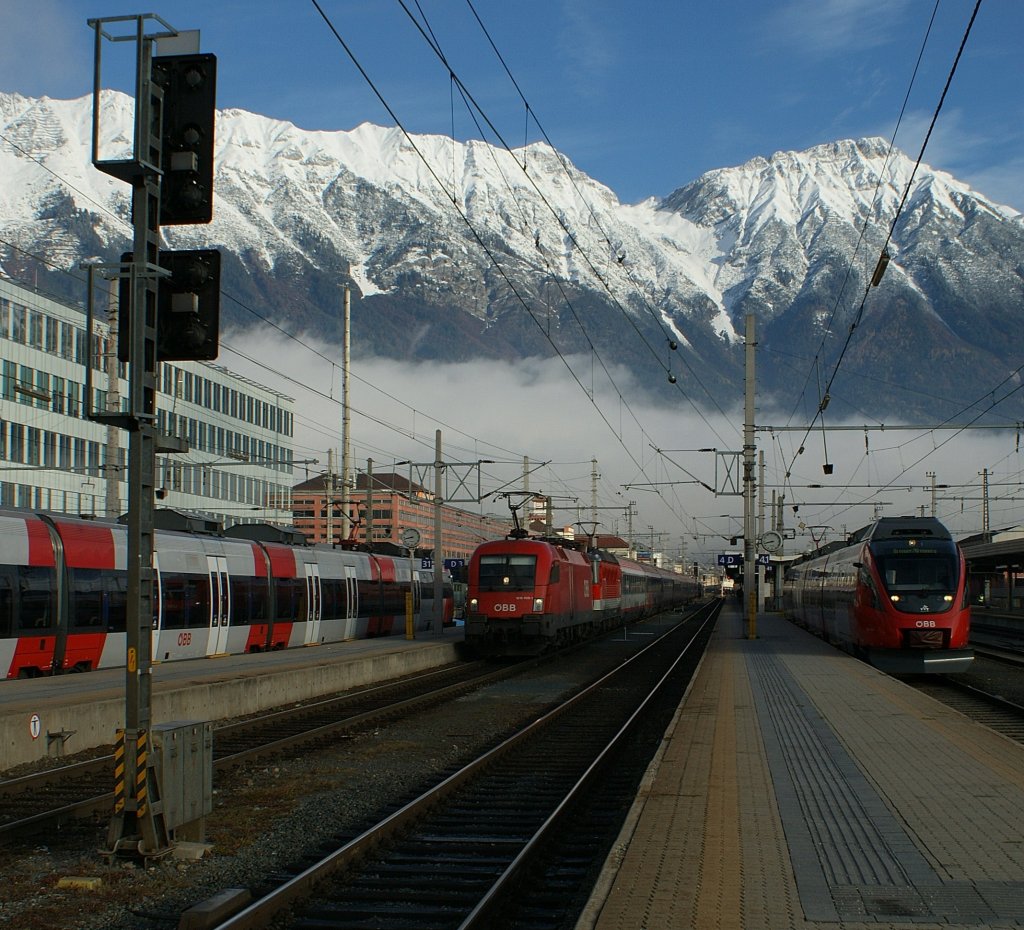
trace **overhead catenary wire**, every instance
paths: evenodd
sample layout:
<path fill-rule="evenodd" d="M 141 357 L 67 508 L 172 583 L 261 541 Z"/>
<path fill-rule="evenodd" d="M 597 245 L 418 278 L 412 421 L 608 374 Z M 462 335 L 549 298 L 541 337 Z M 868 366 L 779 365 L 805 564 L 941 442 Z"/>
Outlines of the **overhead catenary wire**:
<path fill-rule="evenodd" d="M 804 444 L 819 417 L 823 414 L 826 402 L 852 340 L 854 333 L 862 320 L 868 296 L 873 288 L 878 284 L 888 256 L 888 247 L 891 243 L 896 227 L 913 186 L 917 171 L 922 162 L 927 145 L 941 110 L 981 4 L 982 0 L 976 0 L 975 6 L 962 38 L 939 99 L 932 116 L 909 179 L 904 187 L 902 196 L 889 227 L 875 271 L 866 286 L 859 305 L 831 374 L 826 384 L 818 409 L 807 428 L 799 450 L 792 460 L 803 451 Z M 792 471 L 792 461 L 787 471 Z"/>
<path fill-rule="evenodd" d="M 697 414 L 720 440 L 724 442 L 704 415 L 673 377 L 670 366 L 665 365 L 636 323 L 632 316 L 628 314 L 587 252 L 583 247 L 576 232 L 570 229 L 560 211 L 556 210 L 525 164 L 515 159 L 513 150 L 485 111 L 451 67 L 427 22 L 421 23 L 413 15 L 403 0 L 397 1 L 447 71 L 450 79 L 455 82 L 472 112 L 476 112 L 482 117 L 501 145 L 513 158 L 524 174 L 542 203 L 558 224 L 574 248 L 583 258 L 591 272 L 607 294 L 615 307 L 630 325 L 661 367 Z M 538 121 L 538 126 L 555 155 L 559 164 L 576 193 L 587 207 L 597 226 L 601 228 L 598 218 L 564 163 L 562 157 L 551 143 Z M 670 339 L 641 291 L 640 296 L 645 307 L 654 317 L 667 341 L 674 346 L 674 340 Z M 683 363 L 706 392 L 714 405 L 718 406 L 716 397 L 702 383 L 683 358 Z M 475 15 L 493 48 L 495 44 L 474 9 Z M 525 105 L 530 108 L 514 78 L 513 82 Z M 602 229 L 605 243 L 610 246 L 610 240 Z M 508 73 L 508 68 L 499 54 L 499 58 Z M 636 282 L 627 274 L 635 287 Z M 726 420 L 728 416 L 719 408 Z M 583 330 L 582 322 L 577 319 L 578 323 Z"/>
<path fill-rule="evenodd" d="M 469 230 L 471 235 L 500 275 L 514 298 L 525 310 L 583 393 L 587 395 L 591 404 L 612 435 L 615 436 L 626 455 L 639 468 L 643 468 L 628 446 L 620 439 L 608 417 L 583 383 L 557 345 L 552 339 L 520 290 L 512 280 L 466 212 L 460 205 L 454 192 L 448 192 L 435 168 L 426 157 L 394 110 L 358 60 L 318 1 L 310 1 L 344 51 L 407 141 L 415 154 L 420 159 L 440 190 L 445 191 L 453 207 Z M 440 53 L 439 58 L 444 62 L 444 56 Z M 671 505 L 666 500 L 666 505 L 671 510 Z M 418 26 L 422 33 L 424 27 Z"/>

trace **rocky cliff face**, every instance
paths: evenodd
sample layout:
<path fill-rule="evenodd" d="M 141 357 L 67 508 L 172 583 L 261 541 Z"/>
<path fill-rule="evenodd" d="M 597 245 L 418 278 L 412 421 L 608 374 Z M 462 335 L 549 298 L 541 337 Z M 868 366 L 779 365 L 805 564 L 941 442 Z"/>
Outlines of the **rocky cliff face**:
<path fill-rule="evenodd" d="M 218 114 L 215 219 L 209 226 L 167 228 L 168 248 L 217 247 L 224 253 L 222 318 L 227 326 L 262 326 L 261 316 L 288 330 L 339 339 L 342 284 L 352 286 L 355 352 L 393 357 L 461 359 L 583 354 L 626 366 L 646 390 L 677 398 L 679 386 L 698 405 L 734 403 L 742 394 L 744 317 L 757 318 L 759 392 L 785 407 L 815 410 L 844 343 L 850 340 L 831 391 L 830 416 L 946 419 L 995 386 L 1024 362 L 1024 222 L 1019 214 L 987 200 L 943 172 L 915 165 L 880 139 L 835 142 L 708 173 L 665 198 L 628 206 L 544 144 L 508 152 L 477 141 L 465 144 L 363 124 L 350 132 L 305 132 L 285 123 L 230 109 Z M 96 171 L 89 162 L 91 98 L 63 101 L 0 95 L 0 269 L 80 302 L 84 285 L 72 273 L 84 259 L 111 260 L 130 243 L 128 186 Z M 128 99 L 110 92 L 104 96 L 101 157 L 124 157 L 131 132 Z M 997 412 L 1000 420 L 1024 415 L 1024 403 L 1012 380 L 969 414 L 1010 393 Z M 868 283 L 906 192 L 888 247 L 892 259 L 878 288 Z"/>

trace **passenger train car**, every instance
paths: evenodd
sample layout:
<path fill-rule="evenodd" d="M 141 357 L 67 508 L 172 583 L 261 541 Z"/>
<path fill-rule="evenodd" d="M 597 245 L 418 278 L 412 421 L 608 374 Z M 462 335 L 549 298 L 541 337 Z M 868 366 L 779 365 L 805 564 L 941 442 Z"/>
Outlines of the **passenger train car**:
<path fill-rule="evenodd" d="M 247 653 L 405 632 L 406 592 L 414 594 L 414 626 L 428 630 L 433 623 L 433 574 L 410 568 L 409 559 L 305 543 L 300 534 L 267 525 L 249 524 L 231 528 L 225 533 L 158 530 L 155 534 L 155 578 L 152 655 L 155 662 L 215 655 Z M 127 605 L 127 533 L 122 523 L 31 512 L 0 511 L 0 670 L 7 679 L 118 666 L 125 664 Z M 452 623 L 451 582 L 445 586 L 444 619 Z"/>
<path fill-rule="evenodd" d="M 968 646 L 970 613 L 964 556 L 946 528 L 935 518 L 898 517 L 881 519 L 852 535 L 846 543 L 834 545 L 790 566 L 782 588 L 784 612 L 793 620 L 885 671 L 899 673 L 964 671 L 974 658 Z"/>
<path fill-rule="evenodd" d="M 700 584 L 693 578 L 615 556 L 603 550 L 581 547 L 566 539 L 514 536 L 507 539 L 483 543 L 475 550 L 469 562 L 465 626 L 466 643 L 481 654 L 493 656 L 521 656 L 538 654 L 552 647 L 585 639 L 626 622 L 696 600 L 700 595 Z"/>

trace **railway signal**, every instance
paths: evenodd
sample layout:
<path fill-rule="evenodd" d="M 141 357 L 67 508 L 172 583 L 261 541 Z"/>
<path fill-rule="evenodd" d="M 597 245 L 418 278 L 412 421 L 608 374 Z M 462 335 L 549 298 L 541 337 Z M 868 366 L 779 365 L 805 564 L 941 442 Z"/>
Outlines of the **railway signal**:
<path fill-rule="evenodd" d="M 221 256 L 219 251 L 214 249 L 179 251 L 163 251 L 159 253 L 159 264 L 171 273 L 159 281 L 158 308 L 157 355 L 158 361 L 190 360 L 215 360 L 219 352 L 219 309 Z"/>
<path fill-rule="evenodd" d="M 163 174 L 160 196 L 160 225 L 206 224 L 212 221 L 214 169 L 214 138 L 216 75 L 216 56 L 212 54 L 191 54 L 153 57 L 152 80 L 163 89 L 161 149 L 161 167 Z"/>

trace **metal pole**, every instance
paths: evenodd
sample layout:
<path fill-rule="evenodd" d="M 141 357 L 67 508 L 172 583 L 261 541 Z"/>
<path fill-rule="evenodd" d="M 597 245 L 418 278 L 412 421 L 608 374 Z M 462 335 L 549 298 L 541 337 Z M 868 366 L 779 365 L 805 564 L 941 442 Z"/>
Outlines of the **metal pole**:
<path fill-rule="evenodd" d="M 373 487 L 374 483 L 373 474 L 373 458 L 367 458 L 367 485 L 365 501 L 366 510 L 365 535 L 366 545 L 372 547 L 373 527 Z"/>
<path fill-rule="evenodd" d="M 107 396 L 106 413 L 113 415 L 120 413 L 120 393 L 118 359 L 117 353 L 119 312 L 116 306 L 118 291 L 117 281 L 113 280 L 109 282 L 108 296 L 108 325 L 109 339 L 105 359 L 105 364 L 107 379 Z M 105 471 L 106 475 L 105 488 L 105 512 L 108 517 L 115 518 L 121 516 L 119 460 L 120 440 L 120 430 L 111 422 L 106 427 Z"/>
<path fill-rule="evenodd" d="M 765 477 L 765 462 L 763 449 L 758 454 L 758 493 L 757 497 L 758 503 L 757 529 L 755 542 L 759 542 L 765 531 L 765 495 L 764 491 Z M 765 609 L 767 597 L 765 583 L 765 567 L 759 560 L 757 570 L 758 596 L 758 609 Z"/>
<path fill-rule="evenodd" d="M 988 533 L 990 527 L 989 496 L 988 479 L 989 473 L 987 467 L 980 474 L 983 479 L 982 485 L 983 517 L 982 533 Z"/>
<path fill-rule="evenodd" d="M 754 512 L 756 484 L 754 475 L 755 459 L 754 427 L 755 409 L 755 319 L 752 313 L 745 316 L 745 403 L 743 467 L 744 523 L 744 578 L 748 631 L 748 639 L 756 639 L 756 620 L 757 612 L 755 527 Z"/>
<path fill-rule="evenodd" d="M 328 449 L 327 473 L 325 477 L 325 499 L 326 505 L 325 528 L 325 540 L 329 545 L 333 545 L 334 539 L 334 523 L 333 519 L 335 495 L 334 460 L 334 449 Z"/>
<path fill-rule="evenodd" d="M 351 523 L 348 513 L 348 501 L 350 497 L 351 467 L 350 401 L 350 290 L 347 284 L 344 288 L 343 353 L 343 397 L 342 430 L 341 490 L 343 501 L 342 508 L 342 539 L 349 539 Z"/>
<path fill-rule="evenodd" d="M 434 538 L 433 590 L 434 596 L 434 633 L 439 636 L 443 631 L 444 606 L 443 601 L 443 580 L 444 558 L 442 535 L 443 474 L 442 445 L 442 430 L 435 430 L 435 455 Z"/>

